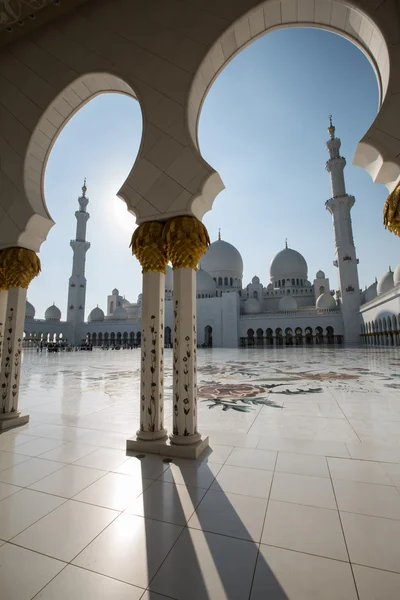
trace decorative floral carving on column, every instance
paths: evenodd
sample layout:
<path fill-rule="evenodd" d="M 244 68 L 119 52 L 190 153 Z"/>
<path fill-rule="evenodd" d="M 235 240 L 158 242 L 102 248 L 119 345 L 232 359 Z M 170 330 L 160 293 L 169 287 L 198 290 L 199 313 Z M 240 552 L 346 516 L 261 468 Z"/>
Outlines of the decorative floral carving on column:
<path fill-rule="evenodd" d="M 142 266 L 143 280 L 141 363 L 141 379 L 140 396 L 141 410 L 140 429 L 137 436 L 145 439 L 155 439 L 166 436 L 163 424 L 163 363 L 164 341 L 164 285 L 161 285 L 168 261 L 166 253 L 166 245 L 162 236 L 163 224 L 159 222 L 146 222 L 139 226 L 133 234 L 131 244 L 132 252 L 138 259 Z"/>
<path fill-rule="evenodd" d="M 196 334 L 196 319 L 195 308 L 195 278 L 190 270 L 196 270 L 199 260 L 206 250 L 210 242 L 206 228 L 200 221 L 193 217 L 182 216 L 169 220 L 164 227 L 163 234 L 167 248 L 167 255 L 173 266 L 174 272 L 174 282 L 179 282 L 179 286 L 174 284 L 174 335 L 173 368 L 173 435 L 171 439 L 175 443 L 195 443 L 200 437 L 197 431 L 197 422 L 196 347 L 197 343 Z"/>
<path fill-rule="evenodd" d="M 385 228 L 396 235 L 400 237 L 400 183 L 388 197 L 385 203 L 384 208 L 384 216 L 383 220 Z"/>
<path fill-rule="evenodd" d="M 28 288 L 31 280 L 39 274 L 41 269 L 40 261 L 35 252 L 24 248 L 14 247 L 0 251 L 0 288 L 9 290 L 7 303 L 6 318 L 3 333 L 4 337 L 3 346 L 3 354 L 1 358 L 1 372 L 0 376 L 1 396 L 1 414 L 17 412 L 18 408 L 18 400 L 21 356 L 22 352 L 23 319 L 20 314 L 25 310 L 25 301 L 21 303 L 20 292 L 11 294 L 11 290 L 23 290 Z"/>
<path fill-rule="evenodd" d="M 200 259 L 206 251 L 210 243 L 210 241 L 206 227 L 199 220 L 194 217 L 183 216 L 171 219 L 166 223 L 163 229 L 163 235 L 166 245 L 168 260 L 172 261 L 173 269 L 186 268 L 196 269 Z"/>

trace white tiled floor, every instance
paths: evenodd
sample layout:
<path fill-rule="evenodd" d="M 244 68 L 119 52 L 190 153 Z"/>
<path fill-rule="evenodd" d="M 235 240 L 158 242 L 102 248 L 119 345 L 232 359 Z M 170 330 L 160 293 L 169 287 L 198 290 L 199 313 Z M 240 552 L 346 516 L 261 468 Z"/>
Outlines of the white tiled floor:
<path fill-rule="evenodd" d="M 251 375 L 242 375 L 240 363 L 246 362 L 246 373 L 253 373 L 255 384 L 286 375 L 282 390 L 262 393 L 283 408 L 255 407 L 247 412 L 208 410 L 209 401 L 199 401 L 199 429 L 210 435 L 211 448 L 197 461 L 177 460 L 165 464 L 161 456 L 127 457 L 125 450 L 126 438 L 133 436 L 138 424 L 138 401 L 139 353 L 130 352 L 65 355 L 24 355 L 21 408 L 31 415 L 30 424 L 0 436 L 0 597 L 9 600 L 166 600 L 392 600 L 400 597 L 400 435 L 396 441 L 397 424 L 400 432 L 400 391 L 386 386 L 396 384 L 391 363 L 400 362 L 400 351 L 295 350 L 275 351 L 199 351 L 199 388 L 211 379 L 222 387 L 227 383 L 251 383 Z M 166 364 L 166 414 L 170 425 L 170 367 Z M 310 395 L 295 392 L 320 387 L 321 391 Z M 347 379 L 361 367 L 366 370 L 359 378 Z M 276 358 L 287 363 L 273 364 Z M 217 366 L 211 375 L 209 365 Z"/>

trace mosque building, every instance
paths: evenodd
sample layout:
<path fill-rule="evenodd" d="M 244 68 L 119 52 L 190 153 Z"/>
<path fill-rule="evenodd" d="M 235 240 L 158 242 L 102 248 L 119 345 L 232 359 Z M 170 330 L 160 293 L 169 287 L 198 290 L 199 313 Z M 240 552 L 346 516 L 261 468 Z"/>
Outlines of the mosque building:
<path fill-rule="evenodd" d="M 334 293 L 323 270 L 319 270 L 311 283 L 305 258 L 287 245 L 270 261 L 269 282 L 262 283 L 258 276 L 254 276 L 250 284 L 243 285 L 243 261 L 238 249 L 218 235 L 201 260 L 196 274 L 197 296 L 197 341 L 199 346 L 230 348 L 235 347 L 334 344 L 400 345 L 400 265 L 389 271 L 362 292 L 359 287 L 357 260 L 352 230 L 351 210 L 356 198 L 346 193 L 344 174 L 346 160 L 340 154 L 341 140 L 335 136 L 335 128 L 330 120 L 327 148 L 329 155 L 326 168 L 330 176 L 332 197 L 324 204 L 332 216 L 335 248 L 334 264 L 338 270 L 339 289 Z M 76 346 L 88 340 L 93 346 L 122 347 L 141 343 L 141 326 L 142 294 L 134 304 L 130 302 L 115 288 L 107 298 L 106 314 L 97 306 L 89 313 L 88 322 L 84 321 L 86 290 L 85 267 L 86 253 L 91 244 L 86 239 L 86 226 L 89 218 L 86 182 L 78 201 L 76 239 L 71 241 L 73 261 L 68 291 L 67 320 L 62 322 L 60 309 L 53 304 L 46 311 L 44 320 L 36 319 L 34 306 L 27 300 L 24 333 L 26 343 L 62 340 Z M 173 344 L 173 274 L 171 266 L 167 266 L 165 281 L 165 315 L 164 340 L 167 347 Z"/>

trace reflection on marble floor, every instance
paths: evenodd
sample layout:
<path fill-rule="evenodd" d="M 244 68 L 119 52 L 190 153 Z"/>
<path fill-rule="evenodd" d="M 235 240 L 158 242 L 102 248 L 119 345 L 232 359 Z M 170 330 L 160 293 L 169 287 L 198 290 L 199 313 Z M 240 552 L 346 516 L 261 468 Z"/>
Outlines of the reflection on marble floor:
<path fill-rule="evenodd" d="M 396 349 L 367 349 L 293 348 L 292 349 L 200 350 L 198 354 L 199 428 L 201 432 L 222 431 L 324 441 L 353 442 L 368 442 L 400 446 L 400 351 Z M 133 435 L 139 424 L 139 351 L 96 352 L 50 355 L 28 352 L 24 354 L 20 406 L 34 418 L 54 421 L 55 415 L 62 415 L 62 423 L 102 430 L 102 423 L 107 423 L 107 431 Z M 166 426 L 171 428 L 172 421 L 171 398 L 172 392 L 171 351 L 167 349 L 165 358 Z"/>
<path fill-rule="evenodd" d="M 211 448 L 197 461 L 163 462 L 162 457 L 148 455 L 142 459 L 126 456 L 125 443 L 139 426 L 139 351 L 117 351 L 50 355 L 24 352 L 20 406 L 31 418 L 28 425 L 0 435 L 0 596 L 10 600 L 169 600 L 393 600 L 400 597 L 400 349 L 292 349 L 200 350 L 198 358 L 199 430 L 210 435 Z M 166 426 L 171 430 L 171 352 L 166 351 Z"/>

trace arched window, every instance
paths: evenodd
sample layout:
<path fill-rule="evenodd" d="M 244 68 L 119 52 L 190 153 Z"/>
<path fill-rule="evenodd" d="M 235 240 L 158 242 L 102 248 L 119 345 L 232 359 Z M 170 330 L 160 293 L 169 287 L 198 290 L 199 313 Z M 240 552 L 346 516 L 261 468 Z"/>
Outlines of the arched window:
<path fill-rule="evenodd" d="M 300 279 L 296 278 L 296 285 L 299 285 L 299 280 Z"/>
<path fill-rule="evenodd" d="M 110 304 L 110 313 L 112 314 L 114 311 L 114 301 L 111 301 Z"/>
<path fill-rule="evenodd" d="M 328 326 L 326 329 L 327 337 L 328 344 L 333 344 L 334 342 L 334 330 L 332 326 Z"/>
<path fill-rule="evenodd" d="M 204 346 L 209 348 L 212 347 L 212 327 L 209 325 L 207 325 L 204 330 Z"/>
<path fill-rule="evenodd" d="M 228 279 L 226 276 L 224 279 L 224 285 L 227 286 L 228 284 Z"/>
<path fill-rule="evenodd" d="M 285 285 L 285 280 L 282 280 L 282 287 L 286 286 Z"/>
<path fill-rule="evenodd" d="M 324 286 L 320 286 L 319 291 L 320 296 L 321 294 L 325 293 L 325 288 Z"/>
<path fill-rule="evenodd" d="M 253 298 L 258 299 L 258 293 L 259 292 L 255 291 L 253 293 Z"/>
<path fill-rule="evenodd" d="M 231 276 L 230 281 L 230 286 L 233 287 L 233 279 Z"/>
<path fill-rule="evenodd" d="M 218 280 L 218 285 L 222 285 L 223 280 L 222 277 L 219 277 Z"/>

